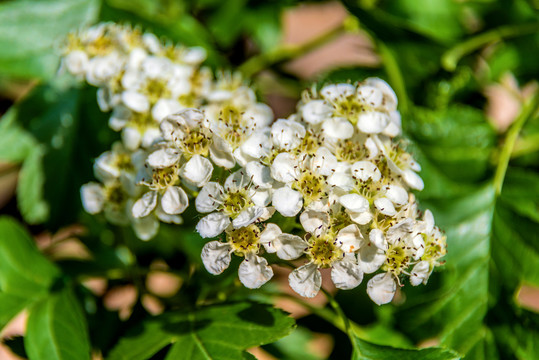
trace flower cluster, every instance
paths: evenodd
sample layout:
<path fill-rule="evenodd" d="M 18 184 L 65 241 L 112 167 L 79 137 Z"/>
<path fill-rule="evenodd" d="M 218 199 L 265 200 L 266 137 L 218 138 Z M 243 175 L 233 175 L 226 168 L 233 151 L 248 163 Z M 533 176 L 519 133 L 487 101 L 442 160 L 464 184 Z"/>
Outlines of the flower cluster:
<path fill-rule="evenodd" d="M 247 288 L 259 288 L 273 277 L 271 261 L 288 261 L 299 266 L 289 274 L 289 283 L 293 290 L 305 297 L 314 297 L 321 288 L 321 268 L 331 268 L 331 280 L 339 289 L 353 289 L 361 283 L 365 274 L 374 274 L 367 283 L 367 293 L 376 304 L 389 303 L 406 277 L 413 286 L 425 283 L 446 252 L 445 237 L 435 225 L 429 209 L 421 216 L 411 190 L 421 190 L 420 166 L 395 138 L 402 133 L 396 95 L 386 82 L 372 77 L 356 84 L 333 84 L 304 92 L 294 115 L 274 121 L 270 107 L 257 101 L 253 91 L 238 76 L 230 75 L 213 80 L 211 74 L 199 66 L 204 57 L 202 51 L 162 45 L 151 35 L 111 25 L 103 25 L 72 38 L 65 59 L 66 68 L 75 75 L 85 76 L 88 82 L 99 87 L 98 100 L 103 111 L 112 109 L 111 128 L 121 130 L 123 142 L 97 159 L 95 167 L 96 177 L 102 182 L 86 184 L 82 190 L 83 203 L 89 213 L 104 212 L 112 223 L 131 223 L 143 240 L 157 233 L 158 222 L 181 223 L 180 215 L 193 203 L 201 217 L 195 228 L 202 238 L 212 239 L 202 249 L 202 260 L 207 270 L 216 276 L 228 268 L 233 254 L 243 258 L 238 270 L 240 280 Z M 299 225 L 293 231 L 283 227 L 282 218 L 295 218 Z"/>

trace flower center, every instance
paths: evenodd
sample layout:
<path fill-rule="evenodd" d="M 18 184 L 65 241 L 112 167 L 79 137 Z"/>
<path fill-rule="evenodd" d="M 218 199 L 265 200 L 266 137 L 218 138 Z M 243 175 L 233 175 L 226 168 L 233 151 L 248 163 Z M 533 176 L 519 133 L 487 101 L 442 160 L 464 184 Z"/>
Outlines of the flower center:
<path fill-rule="evenodd" d="M 120 182 L 115 182 L 108 184 L 105 188 L 105 193 L 106 203 L 116 207 L 120 207 L 124 204 L 127 199 L 127 195 L 125 191 Z"/>
<path fill-rule="evenodd" d="M 150 188 L 154 190 L 165 189 L 175 184 L 178 179 L 178 172 L 176 166 L 169 167 L 160 169 L 157 168 L 153 169 L 152 178 L 150 185 Z"/>
<path fill-rule="evenodd" d="M 185 153 L 191 156 L 196 154 L 204 156 L 208 155 L 209 148 L 211 144 L 211 137 L 207 135 L 203 132 L 199 130 L 192 130 L 184 136 L 180 144 L 180 145 Z"/>
<path fill-rule="evenodd" d="M 409 266 L 411 257 L 409 253 L 403 246 L 400 242 L 399 243 L 390 245 L 386 253 L 386 262 L 382 268 L 384 271 L 388 271 L 392 272 L 397 277 L 402 271 L 406 270 Z"/>
<path fill-rule="evenodd" d="M 354 97 L 348 98 L 340 98 L 332 102 L 334 109 L 334 115 L 340 117 L 344 117 L 350 121 L 354 125 L 357 123 L 358 117 L 361 113 L 365 111 L 365 106 Z"/>
<path fill-rule="evenodd" d="M 336 158 L 340 161 L 350 163 L 354 163 L 361 160 L 365 159 L 367 156 L 367 150 L 364 145 L 359 143 L 355 141 L 347 140 L 339 142 L 337 146 L 335 151 Z"/>
<path fill-rule="evenodd" d="M 328 234 L 317 238 L 312 238 L 306 251 L 308 258 L 319 267 L 326 268 L 331 266 L 333 262 L 341 258 L 343 254 L 342 250 L 335 245 L 335 241 L 333 236 Z"/>
<path fill-rule="evenodd" d="M 147 112 L 145 113 L 132 112 L 131 114 L 130 121 L 130 125 L 138 129 L 140 131 L 138 132 L 143 132 L 147 130 L 148 128 L 152 128 L 157 126 L 157 124 L 152 117 L 150 113 Z"/>
<path fill-rule="evenodd" d="M 326 188 L 327 184 L 325 178 L 321 175 L 316 174 L 310 170 L 304 170 L 298 180 L 293 183 L 292 188 L 300 192 L 303 196 L 304 201 L 306 206 L 313 201 L 321 199 L 326 193 Z"/>
<path fill-rule="evenodd" d="M 308 131 L 302 141 L 297 150 L 298 155 L 304 154 L 313 155 L 314 155 L 323 142 L 320 136 L 313 135 L 310 131 Z"/>
<path fill-rule="evenodd" d="M 241 188 L 233 190 L 227 192 L 223 200 L 222 209 L 225 213 L 234 219 L 244 210 L 254 204 L 250 198 L 248 191 L 244 188 Z"/>
<path fill-rule="evenodd" d="M 249 226 L 229 231 L 226 236 L 228 242 L 232 247 L 234 251 L 237 255 L 245 255 L 252 252 L 257 253 L 260 247 L 259 241 L 261 232 L 259 228 L 256 225 L 252 224 Z"/>
<path fill-rule="evenodd" d="M 167 83 L 165 79 L 147 79 L 145 86 L 142 92 L 147 96 L 151 104 L 155 104 L 160 98 L 166 98 L 170 97 L 170 92 L 168 88 Z"/>
<path fill-rule="evenodd" d="M 128 153 L 123 152 L 119 153 L 118 153 L 116 157 L 115 162 L 116 167 L 122 170 L 129 171 L 133 170 L 135 168 L 134 167 L 131 161 L 131 158 Z"/>

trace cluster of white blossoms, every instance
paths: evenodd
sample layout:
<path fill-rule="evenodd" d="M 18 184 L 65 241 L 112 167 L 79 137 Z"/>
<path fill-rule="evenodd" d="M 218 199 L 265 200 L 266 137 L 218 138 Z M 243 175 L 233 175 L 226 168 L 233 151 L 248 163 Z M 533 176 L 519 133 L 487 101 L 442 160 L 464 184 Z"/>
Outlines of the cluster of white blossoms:
<path fill-rule="evenodd" d="M 195 229 L 202 238 L 212 239 L 202 249 L 202 260 L 208 272 L 218 275 L 230 266 L 232 254 L 243 258 L 238 270 L 240 282 L 249 288 L 259 288 L 273 277 L 272 263 L 284 261 L 295 267 L 288 277 L 291 288 L 303 297 L 313 297 L 320 291 L 322 276 L 319 269 L 330 268 L 332 281 L 339 289 L 353 289 L 361 283 L 365 274 L 375 274 L 367 282 L 367 293 L 376 304 L 389 303 L 406 277 L 413 286 L 425 283 L 446 252 L 445 237 L 435 225 L 432 214 L 428 209 L 421 216 L 411 190 L 423 189 L 419 165 L 395 138 L 402 133 L 396 95 L 386 82 L 372 77 L 356 84 L 334 84 L 304 92 L 296 113 L 287 118 L 274 121 L 271 108 L 257 101 L 253 91 L 236 76 L 224 76 L 217 80 L 199 65 L 204 58 L 202 50 L 163 46 L 151 35 L 112 25 L 102 25 L 72 38 L 65 59 L 66 68 L 73 74 L 84 76 L 90 84 L 99 86 L 98 101 L 103 111 L 112 109 L 111 128 L 122 131 L 123 142 L 99 157 L 95 164 L 95 174 L 102 183 L 89 183 L 82 188 L 83 205 L 89 213 L 104 212 L 110 221 L 119 224 L 131 223 L 140 239 L 149 239 L 157 232 L 159 221 L 179 224 L 183 212 L 193 203 L 200 217 Z M 281 229 L 283 217 L 294 218 L 298 224 L 289 234 Z"/>

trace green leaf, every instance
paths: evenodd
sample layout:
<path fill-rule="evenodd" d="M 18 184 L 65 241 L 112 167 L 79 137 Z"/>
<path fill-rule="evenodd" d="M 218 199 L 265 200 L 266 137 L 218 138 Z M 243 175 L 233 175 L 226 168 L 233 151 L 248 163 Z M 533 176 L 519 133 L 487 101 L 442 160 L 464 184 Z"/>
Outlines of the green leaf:
<path fill-rule="evenodd" d="M 51 0 L 47 1 L 31 0 L 23 0 L 21 1 L 12 1 L 0 4 L 0 63 L 0 75 L 29 78 L 35 77 L 42 78 L 49 78 L 53 77 L 58 67 L 60 51 L 59 47 L 63 38 L 68 32 L 95 21 L 99 5 L 99 0 Z"/>
<path fill-rule="evenodd" d="M 190 312 L 177 312 L 167 313 L 152 319 L 143 322 L 140 328 L 134 328 L 131 334 L 127 334 L 112 351 L 107 359 L 128 359 L 133 360 L 149 358 L 167 345 L 173 344 L 166 359 L 186 358 L 191 359 L 207 359 L 226 360 L 252 358 L 244 354 L 245 349 L 273 342 L 290 333 L 294 327 L 294 320 L 281 311 L 266 305 L 244 302 L 231 304 L 206 307 Z"/>
<path fill-rule="evenodd" d="M 18 124 L 16 122 L 16 111 L 8 111 L 2 118 L 0 122 L 0 132 L 2 135 L 0 138 L 0 159 L 4 161 L 16 163 L 22 162 L 28 155 L 36 144 L 36 140 Z"/>
<path fill-rule="evenodd" d="M 36 247 L 33 240 L 25 230 L 14 220 L 8 217 L 0 217 L 0 291 L 7 294 L 24 298 L 35 299 L 46 294 L 55 279 L 59 274 L 58 269 L 41 254 Z"/>
<path fill-rule="evenodd" d="M 453 105 L 446 109 L 432 110 L 417 107 L 413 111 L 411 120 L 405 121 L 404 126 L 430 161 L 436 165 L 438 169 L 451 179 L 463 182 L 469 182 L 484 179 L 490 165 L 489 161 L 496 142 L 496 133 L 487 121 L 482 111 L 474 108 L 462 105 Z"/>
<path fill-rule="evenodd" d="M 31 303 L 32 299 L 13 295 L 0 292 L 0 330 L 16 315 Z"/>
<path fill-rule="evenodd" d="M 418 350 L 404 349 L 400 349 L 372 344 L 357 337 L 354 337 L 353 342 L 354 352 L 352 356 L 352 360 L 392 360 L 396 359 L 403 360 L 449 360 L 460 359 L 460 356 L 454 352 L 450 350 L 438 348 L 429 348 Z"/>
<path fill-rule="evenodd" d="M 40 146 L 36 146 L 27 157 L 24 162 L 19 175 L 19 179 L 17 187 L 17 196 L 19 209 L 24 218 L 28 223 L 33 224 L 41 223 L 48 219 L 49 211 L 49 206 L 44 197 L 44 186 L 45 178 L 43 164 L 44 147 Z"/>
<path fill-rule="evenodd" d="M 90 359 L 90 348 L 86 320 L 81 307 L 72 291 L 66 288 L 60 292 L 54 294 L 38 303 L 32 308 L 28 319 L 26 335 L 24 339 L 25 348 L 31 360 L 47 360 Z"/>

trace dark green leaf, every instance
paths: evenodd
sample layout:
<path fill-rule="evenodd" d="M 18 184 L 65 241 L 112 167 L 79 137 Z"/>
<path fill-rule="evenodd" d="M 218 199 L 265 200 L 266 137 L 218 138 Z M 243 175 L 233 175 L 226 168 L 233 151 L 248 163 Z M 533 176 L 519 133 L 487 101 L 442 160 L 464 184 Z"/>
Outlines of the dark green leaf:
<path fill-rule="evenodd" d="M 17 189 L 18 206 L 21 213 L 26 221 L 31 224 L 41 223 L 47 220 L 49 215 L 49 205 L 44 199 L 43 188 L 45 180 L 43 165 L 44 146 L 35 146 L 25 160 L 21 169 L 18 182 Z"/>
<path fill-rule="evenodd" d="M 244 349 L 272 342 L 290 333 L 294 327 L 294 320 L 281 311 L 266 305 L 251 303 L 236 303 L 227 305 L 218 305 L 204 308 L 191 312 L 183 312 L 167 313 L 144 322 L 141 328 L 135 328 L 131 334 L 127 334 L 111 352 L 109 359 L 128 359 L 132 360 L 147 359 L 169 344 L 173 344 L 167 359 L 187 358 L 185 359 L 245 359 Z"/>
<path fill-rule="evenodd" d="M 418 350 L 400 349 L 384 346 L 376 345 L 354 337 L 354 352 L 352 358 L 354 360 L 392 360 L 396 359 L 403 360 L 449 360 L 460 359 L 460 356 L 454 352 L 446 349 L 436 348 L 430 348 Z"/>
<path fill-rule="evenodd" d="M 30 360 L 49 360 L 90 359 L 90 348 L 86 320 L 78 300 L 70 289 L 64 289 L 60 292 L 53 294 L 35 305 L 31 310 L 27 325 L 27 332 L 24 341 L 26 350 Z"/>
<path fill-rule="evenodd" d="M 90 23 L 95 20 L 99 5 L 99 0 L 51 0 L 47 1 L 31 0 L 24 0 L 20 1 L 13 1 L 0 4 L 0 63 L 0 74 L 11 76 L 29 78 L 33 77 L 46 78 L 53 77 L 58 67 L 60 51 L 59 47 L 63 38 L 68 32 Z"/>

